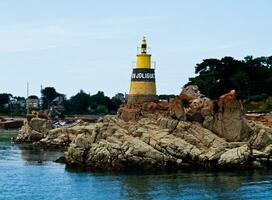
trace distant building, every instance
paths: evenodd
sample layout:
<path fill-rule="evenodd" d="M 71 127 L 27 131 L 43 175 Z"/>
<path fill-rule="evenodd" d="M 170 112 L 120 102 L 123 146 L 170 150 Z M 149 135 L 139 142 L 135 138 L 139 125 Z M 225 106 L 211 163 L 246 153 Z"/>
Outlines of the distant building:
<path fill-rule="evenodd" d="M 14 109 L 25 108 L 26 106 L 26 102 L 25 98 L 21 97 L 12 97 L 9 102 L 8 105 L 9 108 Z"/>
<path fill-rule="evenodd" d="M 65 96 L 63 95 L 59 95 L 59 96 L 52 100 L 49 105 L 49 109 L 52 110 L 50 109 L 64 110 L 64 104 Z"/>
<path fill-rule="evenodd" d="M 26 100 L 26 108 L 29 109 L 39 109 L 39 105 L 40 101 L 38 97 L 34 95 L 29 96 Z"/>

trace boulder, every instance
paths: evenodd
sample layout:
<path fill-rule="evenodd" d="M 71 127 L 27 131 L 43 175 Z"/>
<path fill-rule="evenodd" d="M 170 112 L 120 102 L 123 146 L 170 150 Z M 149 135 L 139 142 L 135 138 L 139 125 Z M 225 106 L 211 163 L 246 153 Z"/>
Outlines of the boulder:
<path fill-rule="evenodd" d="M 186 116 L 184 108 L 182 104 L 182 102 L 180 98 L 179 97 L 175 97 L 170 103 L 169 106 L 170 116 L 171 116 L 175 119 L 182 120 L 186 120 Z"/>
<path fill-rule="evenodd" d="M 28 136 L 28 140 L 31 142 L 35 142 L 40 140 L 45 136 L 43 134 L 37 131 L 33 130 L 31 130 Z"/>
<path fill-rule="evenodd" d="M 197 86 L 191 85 L 184 88 L 179 96 L 180 99 L 184 101 L 188 101 L 189 102 L 189 106 L 186 109 L 186 115 L 188 120 L 192 121 L 203 122 L 206 116 L 208 116 L 212 114 L 213 110 L 213 102 L 208 98 L 201 94 Z"/>
<path fill-rule="evenodd" d="M 141 114 L 140 109 L 136 108 L 130 108 L 125 106 L 118 108 L 118 116 L 125 121 L 129 121 L 134 120 L 134 121 L 138 119 L 139 119 L 139 118 Z"/>
<path fill-rule="evenodd" d="M 233 168 L 238 166 L 239 167 L 244 166 L 248 163 L 250 155 L 250 150 L 247 144 L 243 145 L 243 146 L 231 149 L 228 150 L 221 155 L 219 160 L 218 161 L 218 165 L 224 167 L 229 167 Z"/>
<path fill-rule="evenodd" d="M 236 99 L 236 94 L 234 90 L 232 90 L 232 91 L 220 97 L 219 101 L 218 102 L 218 111 L 217 111 L 212 115 L 214 116 L 207 117 L 203 123 L 203 125 L 228 141 L 232 142 L 241 141 L 248 139 L 250 131 L 251 130 L 249 124 L 246 120 L 242 107 L 241 103 Z"/>
<path fill-rule="evenodd" d="M 36 117 L 34 118 L 32 118 L 29 123 L 29 127 L 33 130 L 37 131 L 41 133 L 46 134 L 52 129 L 53 129 L 53 125 L 52 124 L 49 120 Z"/>
<path fill-rule="evenodd" d="M 272 144 L 268 144 L 270 145 L 266 146 L 263 152 L 268 155 L 272 155 Z"/>
<path fill-rule="evenodd" d="M 197 85 L 191 85 L 184 87 L 181 92 L 180 95 L 181 96 L 184 98 L 189 99 L 187 100 L 193 99 L 197 99 L 203 97 L 203 96 L 199 90 Z"/>
<path fill-rule="evenodd" d="M 265 148 L 271 144 L 272 144 L 272 129 L 265 126 L 259 123 L 251 123 L 251 127 L 252 131 L 251 131 L 252 133 L 249 140 L 251 145 L 252 145 L 252 148 L 260 150 L 264 150 Z"/>

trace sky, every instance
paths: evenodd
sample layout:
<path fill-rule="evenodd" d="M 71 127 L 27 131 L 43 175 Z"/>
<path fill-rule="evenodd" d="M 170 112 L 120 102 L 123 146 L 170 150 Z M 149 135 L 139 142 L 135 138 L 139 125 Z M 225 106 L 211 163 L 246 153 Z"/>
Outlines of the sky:
<path fill-rule="evenodd" d="M 133 64 L 136 59 L 137 49 L 143 36 L 145 36 L 151 49 L 152 60 L 156 62 L 156 81 L 158 94 L 178 94 L 189 77 L 194 76 L 194 68 L 196 64 L 207 58 L 221 58 L 225 56 L 231 56 L 242 60 L 246 55 L 261 56 L 272 56 L 272 0 L 170 0 L 166 1 L 152 0 L 125 0 L 96 0 L 0 0 L 0 93 L 11 93 L 17 96 L 27 96 L 27 82 L 29 82 L 30 94 L 40 95 L 40 86 L 47 87 L 55 87 L 58 92 L 65 94 L 69 97 L 75 94 L 81 89 L 90 94 L 94 94 L 100 90 L 110 97 L 119 92 L 128 93 Z"/>

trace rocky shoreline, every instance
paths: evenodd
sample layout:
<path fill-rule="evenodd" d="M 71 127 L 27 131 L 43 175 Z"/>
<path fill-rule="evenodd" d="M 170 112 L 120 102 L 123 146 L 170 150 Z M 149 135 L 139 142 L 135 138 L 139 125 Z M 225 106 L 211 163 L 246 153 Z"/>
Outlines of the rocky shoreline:
<path fill-rule="evenodd" d="M 183 92 L 170 102 L 153 102 L 131 105 L 123 105 L 116 116 L 106 116 L 97 123 L 88 123 L 79 121 L 65 128 L 55 128 L 48 119 L 35 116 L 26 120 L 18 137 L 13 140 L 17 143 L 28 143 L 45 148 L 60 148 L 65 149 L 65 159 L 67 166 L 85 168 L 92 170 L 114 171 L 127 170 L 143 170 L 147 171 L 162 170 L 179 170 L 187 167 L 229 169 L 249 169 L 267 167 L 271 165 L 270 159 L 272 151 L 272 129 L 262 124 L 246 120 L 241 103 L 236 99 L 235 90 L 220 97 L 219 101 L 212 101 L 200 94 L 196 87 L 190 86 L 181 91 Z M 185 100 L 189 102 L 187 106 L 183 105 Z"/>
<path fill-rule="evenodd" d="M 22 127 L 23 125 L 23 119 L 21 118 L 8 118 L 0 117 L 0 129 L 8 130 L 13 129 L 18 129 Z"/>

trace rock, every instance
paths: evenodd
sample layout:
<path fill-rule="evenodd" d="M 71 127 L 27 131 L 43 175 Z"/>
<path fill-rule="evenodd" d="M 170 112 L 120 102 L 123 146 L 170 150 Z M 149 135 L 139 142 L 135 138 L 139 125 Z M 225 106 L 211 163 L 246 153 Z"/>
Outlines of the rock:
<path fill-rule="evenodd" d="M 155 170 L 176 169 L 187 163 L 191 163 L 200 164 L 203 159 L 203 155 L 208 152 L 208 148 L 215 148 L 227 142 L 225 141 L 208 130 L 203 128 L 199 125 L 188 122 L 175 120 L 170 118 L 161 118 L 157 121 L 150 118 L 143 118 L 137 121 L 130 122 L 128 131 L 125 123 L 124 125 L 121 118 L 113 116 L 106 116 L 104 122 L 93 131 L 85 134 L 79 134 L 69 147 L 65 155 L 68 166 L 86 167 L 93 170 Z M 118 127 L 113 132 L 113 129 L 118 123 Z M 99 137 L 94 135 L 100 135 Z M 95 137 L 97 139 L 91 139 Z"/>
<path fill-rule="evenodd" d="M 44 136 L 43 134 L 37 131 L 33 130 L 31 130 L 29 134 L 28 139 L 29 141 L 34 142 L 41 140 Z"/>
<path fill-rule="evenodd" d="M 256 122 L 260 122 L 261 123 L 267 127 L 272 128 L 272 112 L 268 113 L 247 113 L 246 116 L 248 120 Z"/>
<path fill-rule="evenodd" d="M 45 113 L 34 111 L 33 110 L 31 114 L 27 114 L 26 117 L 28 122 L 30 122 L 32 118 L 39 118 L 49 120 L 49 118 Z"/>
<path fill-rule="evenodd" d="M 50 120 L 42 118 L 34 117 L 28 119 L 24 121 L 24 124 L 21 129 L 20 132 L 17 137 L 13 140 L 16 143 L 31 143 L 37 145 L 44 146 L 48 147 L 61 148 L 68 145 L 72 140 L 69 138 L 68 129 L 54 128 Z"/>
<path fill-rule="evenodd" d="M 272 153 L 272 144 L 269 144 L 264 150 L 263 152 L 266 154 L 271 155 Z"/>
<path fill-rule="evenodd" d="M 66 160 L 64 156 L 62 156 L 60 157 L 53 162 L 60 163 L 66 163 Z"/>
<path fill-rule="evenodd" d="M 27 114 L 26 117 L 28 122 L 30 122 L 31 119 L 36 117 L 36 115 L 34 114 Z"/>
<path fill-rule="evenodd" d="M 170 115 L 164 115 L 164 111 L 160 114 L 153 112 L 148 115 L 144 112 L 149 109 L 146 105 L 142 108 L 143 115 L 137 120 L 130 120 L 126 122 L 119 116 L 105 116 L 103 122 L 99 123 L 92 131 L 88 131 L 83 134 L 78 134 L 76 138 L 70 145 L 65 155 L 68 166 L 85 167 L 92 170 L 155 170 L 178 169 L 189 165 L 205 167 L 234 168 L 232 167 L 247 168 L 262 166 L 263 161 L 256 160 L 255 164 L 249 158 L 260 158 L 266 154 L 255 149 L 250 151 L 248 142 L 230 142 L 202 126 L 201 123 L 186 121 L 175 119 Z M 169 105 L 168 110 L 171 110 Z"/>
<path fill-rule="evenodd" d="M 69 165 L 87 166 L 88 168 L 95 169 L 113 170 L 132 169 L 162 169 L 171 168 L 177 166 L 181 163 L 181 159 L 174 158 L 170 154 L 172 153 L 170 147 L 164 153 L 158 150 L 160 145 L 163 146 L 173 140 L 166 139 L 166 135 L 155 134 L 148 137 L 154 137 L 158 140 L 158 146 L 156 149 L 156 142 L 153 146 L 149 144 L 150 139 L 146 140 L 144 135 L 138 133 L 146 133 L 147 128 L 143 126 L 135 128 L 135 132 L 130 135 L 128 131 L 119 127 L 116 131 L 112 132 L 112 124 L 108 126 L 104 124 L 96 129 L 96 131 L 90 132 L 84 135 L 79 135 L 68 149 L 67 153 L 65 155 Z M 102 134 L 97 140 L 92 140 L 95 134 Z M 81 155 L 83 159 L 74 158 Z M 142 120 L 138 123 L 144 123 Z M 189 148 L 188 151 L 193 149 Z M 156 129 L 159 129 L 158 125 Z M 175 145 L 173 142 L 171 145 Z M 150 125 L 149 123 L 145 125 Z"/>
<path fill-rule="evenodd" d="M 125 121 L 129 121 L 134 120 L 134 121 L 138 119 L 139 119 L 139 118 L 141 114 L 140 109 L 134 108 L 130 108 L 123 106 L 125 107 L 120 107 L 118 111 L 118 113 L 119 117 Z"/>
<path fill-rule="evenodd" d="M 14 140 L 15 143 L 25 143 L 23 142 L 30 143 L 36 142 L 38 141 L 45 137 L 48 133 L 49 131 L 53 129 L 53 126 L 49 120 L 35 117 L 33 118 L 31 118 L 30 121 L 26 120 L 24 121 L 24 125 L 22 126 L 19 134 Z"/>
<path fill-rule="evenodd" d="M 170 112 L 170 116 L 171 116 L 175 119 L 182 120 L 186 120 L 186 116 L 185 111 L 180 98 L 179 97 L 175 97 L 170 103 L 169 108 Z"/>
<path fill-rule="evenodd" d="M 226 138 L 227 141 L 233 142 L 246 140 L 249 136 L 250 131 L 250 127 L 248 123 L 245 118 L 242 107 L 240 103 L 236 98 L 236 94 L 234 90 L 220 97 L 218 104 L 218 111 L 211 117 L 206 118 L 206 119 L 203 124 L 207 128 L 211 130 L 217 134 L 221 137 Z"/>
<path fill-rule="evenodd" d="M 37 117 L 33 118 L 32 118 L 29 123 L 30 128 L 33 130 L 40 132 L 44 134 L 47 134 L 49 130 L 53 129 L 53 125 L 48 121 L 50 120 L 39 118 L 35 118 Z"/>
<path fill-rule="evenodd" d="M 253 149 L 253 154 L 251 155 L 255 158 L 267 158 L 268 154 L 264 152 L 263 152 Z"/>
<path fill-rule="evenodd" d="M 13 120 L 9 120 L 1 121 L 0 124 L 0 128 L 3 129 L 18 129 L 22 127 L 24 122 L 22 121 L 24 120 L 17 120 L 11 119 Z"/>
<path fill-rule="evenodd" d="M 0 116 L 0 122 L 5 122 L 7 120 L 5 118 Z"/>
<path fill-rule="evenodd" d="M 174 170 L 183 169 L 185 166 L 191 168 L 195 166 L 199 168 L 246 168 L 263 167 L 269 163 L 268 157 L 272 152 L 272 129 L 256 123 L 248 123 L 244 116 L 243 110 L 233 91 L 221 97 L 218 102 L 214 102 L 202 95 L 195 86 L 190 89 L 184 89 L 184 93 L 169 102 L 151 102 L 129 105 L 122 105 L 118 111 L 117 116 L 113 115 L 104 116 L 95 124 L 79 121 L 68 127 L 62 128 L 53 127 L 50 120 L 41 118 L 36 115 L 25 122 L 16 140 L 20 142 L 27 142 L 48 148 L 52 147 L 66 149 L 64 160 L 68 166 L 86 168 L 92 170 L 142 170 L 146 171 L 163 170 Z M 185 95 L 189 103 L 189 107 L 184 108 L 183 102 Z"/>
<path fill-rule="evenodd" d="M 250 154 L 250 150 L 248 146 L 249 145 L 243 145 L 243 146 L 235 148 L 228 150 L 220 156 L 220 158 L 218 161 L 218 165 L 224 167 L 229 167 L 233 168 L 237 166 L 243 166 L 247 163 L 248 163 L 249 158 Z"/>
<path fill-rule="evenodd" d="M 191 85 L 184 87 L 180 95 L 189 100 L 193 99 L 197 99 L 203 97 L 203 96 L 200 92 L 197 85 Z"/>
<path fill-rule="evenodd" d="M 189 106 L 186 110 L 187 119 L 191 121 L 203 122 L 205 118 L 213 113 L 213 102 L 208 98 L 201 94 L 197 86 L 188 86 L 184 88 L 183 89 L 179 97 L 181 100 L 185 100 L 189 102 Z"/>
<path fill-rule="evenodd" d="M 259 123 L 251 123 L 252 127 L 252 133 L 249 141 L 254 149 L 263 150 L 272 143 L 272 129 L 265 126 Z"/>

